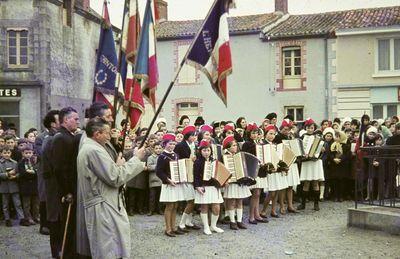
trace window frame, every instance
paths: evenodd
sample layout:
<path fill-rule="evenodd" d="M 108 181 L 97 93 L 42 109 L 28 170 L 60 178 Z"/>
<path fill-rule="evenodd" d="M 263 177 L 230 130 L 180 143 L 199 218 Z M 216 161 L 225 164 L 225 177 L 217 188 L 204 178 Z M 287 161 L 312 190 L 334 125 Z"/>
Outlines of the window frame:
<path fill-rule="evenodd" d="M 300 122 L 304 121 L 305 115 L 304 110 L 305 112 L 305 106 L 297 105 L 293 105 L 295 106 L 284 106 L 284 109 L 285 113 L 283 114 L 288 114 L 288 110 L 290 109 L 294 109 L 294 115 L 293 113 L 294 121 L 296 122 Z M 298 120 L 297 117 L 297 109 L 302 109 L 303 111 L 303 116 L 302 120 Z"/>
<path fill-rule="evenodd" d="M 7 67 L 11 69 L 19 68 L 23 68 L 24 69 L 29 68 L 30 45 L 29 42 L 30 42 L 29 37 L 29 29 L 27 28 L 7 28 L 6 31 L 6 38 L 7 58 Z M 15 36 L 16 42 L 16 46 L 15 44 L 16 52 L 15 56 L 16 58 L 16 64 L 10 64 L 10 32 L 15 30 L 16 34 L 16 38 Z M 27 39 L 26 49 L 27 49 L 26 55 L 26 59 L 27 63 L 25 64 L 21 64 L 21 32 L 22 32 L 25 31 L 27 32 L 26 40 Z"/>
<path fill-rule="evenodd" d="M 192 66 L 189 65 L 185 63 L 180 72 L 177 78 L 176 82 L 176 86 L 195 86 L 200 84 L 200 75 L 199 71 L 196 67 Z M 174 59 L 175 63 L 175 67 L 174 71 L 178 71 L 180 64 L 182 60 L 181 59 L 186 53 L 187 50 L 190 46 L 191 42 L 189 41 L 184 40 L 180 40 L 175 42 L 174 46 L 175 50 Z M 186 66 L 188 66 L 192 69 L 194 70 L 194 80 L 190 82 L 182 81 L 181 75 L 182 77 L 183 73 L 181 72 L 185 72 L 187 68 Z M 181 58 L 180 57 L 181 50 L 183 47 L 187 47 L 184 51 L 184 52 Z"/>
<path fill-rule="evenodd" d="M 388 106 L 392 105 L 396 105 L 397 107 L 397 111 L 396 115 L 400 114 L 400 103 L 374 103 L 372 104 L 371 105 L 371 116 L 373 120 L 382 119 L 384 119 L 388 117 Z M 374 118 L 374 106 L 382 106 L 382 118 Z"/>
<path fill-rule="evenodd" d="M 372 77 L 383 77 L 400 76 L 400 67 L 399 69 L 395 69 L 395 60 L 394 45 L 394 41 L 396 40 L 400 40 L 400 37 L 380 37 L 382 38 L 377 38 L 375 42 L 375 73 Z M 389 70 L 380 70 L 379 67 L 379 42 L 383 40 L 389 40 Z"/>
<path fill-rule="evenodd" d="M 289 46 L 287 47 L 282 47 L 281 54 L 282 77 L 284 79 L 300 79 L 302 74 L 302 63 L 301 46 Z M 287 75 L 285 74 L 285 70 L 287 67 L 285 63 L 285 58 L 286 60 L 285 53 L 285 52 L 290 51 L 291 55 L 290 56 L 291 65 L 290 63 L 291 75 Z M 295 74 L 295 69 L 296 67 L 300 68 L 300 74 L 298 75 Z M 296 66 L 295 63 L 295 59 L 297 58 L 301 59 L 300 60 L 300 64 Z M 296 50 L 300 51 L 300 55 L 296 56 L 294 55 Z"/>

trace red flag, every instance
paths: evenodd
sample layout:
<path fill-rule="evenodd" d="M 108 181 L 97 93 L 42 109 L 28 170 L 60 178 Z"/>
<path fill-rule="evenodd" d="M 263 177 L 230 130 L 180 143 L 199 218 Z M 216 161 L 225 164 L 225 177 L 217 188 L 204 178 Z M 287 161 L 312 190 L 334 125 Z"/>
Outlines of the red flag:
<path fill-rule="evenodd" d="M 127 61 L 133 64 L 135 61 L 135 56 L 137 48 L 140 30 L 140 20 L 139 15 L 138 4 L 137 0 L 130 0 L 125 8 L 126 8 L 125 17 L 124 27 L 123 32 L 123 41 L 122 45 L 125 50 L 126 58 Z"/>
<path fill-rule="evenodd" d="M 128 63 L 128 68 L 126 81 L 125 86 L 125 107 L 127 107 L 127 112 L 131 113 L 129 118 L 130 120 L 131 129 L 134 131 L 138 128 L 142 115 L 144 112 L 144 102 L 142 94 L 141 87 L 139 82 L 133 78 L 132 66 Z"/>

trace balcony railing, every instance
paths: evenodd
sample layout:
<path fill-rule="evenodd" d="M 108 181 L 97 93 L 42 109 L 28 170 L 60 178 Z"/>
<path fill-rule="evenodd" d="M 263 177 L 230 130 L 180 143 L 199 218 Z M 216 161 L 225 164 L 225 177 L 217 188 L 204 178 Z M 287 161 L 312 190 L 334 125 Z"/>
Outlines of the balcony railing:
<path fill-rule="evenodd" d="M 381 147 L 365 147 L 361 148 L 361 152 L 363 152 L 364 156 L 359 162 L 358 170 L 355 189 L 355 207 L 356 209 L 358 204 L 388 207 L 400 209 L 400 146 L 383 146 Z"/>

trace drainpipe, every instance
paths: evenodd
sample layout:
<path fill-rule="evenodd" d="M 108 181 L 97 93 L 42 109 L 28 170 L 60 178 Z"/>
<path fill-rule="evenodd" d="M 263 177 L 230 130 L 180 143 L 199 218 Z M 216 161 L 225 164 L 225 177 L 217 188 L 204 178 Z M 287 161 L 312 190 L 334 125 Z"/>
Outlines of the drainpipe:
<path fill-rule="evenodd" d="M 329 119 L 329 107 L 333 106 L 332 105 L 332 101 L 330 97 L 331 95 L 329 89 L 329 80 L 330 76 L 328 66 L 329 65 L 328 58 L 329 57 L 328 52 L 328 38 L 326 38 L 324 39 L 325 63 L 325 104 L 326 102 L 325 111 L 325 118 L 323 119 Z"/>

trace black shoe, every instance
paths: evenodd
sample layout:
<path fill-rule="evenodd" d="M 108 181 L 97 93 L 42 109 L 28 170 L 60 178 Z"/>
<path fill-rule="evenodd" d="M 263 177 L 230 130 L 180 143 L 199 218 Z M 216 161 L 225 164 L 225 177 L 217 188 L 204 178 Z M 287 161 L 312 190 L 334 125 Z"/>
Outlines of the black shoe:
<path fill-rule="evenodd" d="M 320 210 L 319 205 L 319 198 L 320 192 L 318 191 L 314 191 L 314 209 L 315 211 L 319 211 Z"/>
<path fill-rule="evenodd" d="M 6 223 L 5 223 L 7 227 L 12 227 L 13 226 L 11 220 L 6 220 Z"/>
<path fill-rule="evenodd" d="M 277 214 L 275 214 L 271 213 L 270 216 L 274 218 L 279 218 L 281 217 Z"/>
<path fill-rule="evenodd" d="M 247 229 L 246 225 L 245 224 L 241 222 L 238 222 L 236 223 L 238 228 L 241 229 Z"/>
<path fill-rule="evenodd" d="M 183 235 L 186 233 L 182 231 L 178 228 L 178 229 L 172 232 L 176 235 Z"/>
<path fill-rule="evenodd" d="M 22 226 L 31 226 L 31 225 L 27 220 L 23 219 L 21 219 L 19 225 Z"/>
<path fill-rule="evenodd" d="M 287 209 L 288 213 L 300 213 L 298 211 L 294 209 L 288 209 L 290 208 Z"/>
<path fill-rule="evenodd" d="M 248 220 L 249 224 L 257 225 L 257 220 L 249 220 L 251 219 Z"/>
<path fill-rule="evenodd" d="M 297 208 L 297 210 L 304 210 L 306 207 L 306 197 L 308 192 L 303 191 L 301 195 L 301 203 Z"/>
<path fill-rule="evenodd" d="M 225 216 L 223 219 L 222 221 L 221 219 L 221 223 L 227 225 L 225 224 L 230 224 L 231 223 L 230 220 L 229 216 Z"/>
<path fill-rule="evenodd" d="M 166 236 L 167 235 L 169 237 L 176 237 L 176 236 L 173 231 L 168 232 L 166 231 L 164 232 Z"/>
<path fill-rule="evenodd" d="M 188 229 L 199 230 L 201 229 L 201 227 L 194 224 L 192 225 L 194 226 L 190 226 L 186 225 L 184 226 Z"/>
<path fill-rule="evenodd" d="M 259 223 L 268 223 L 269 221 L 267 218 L 263 218 L 259 219 L 256 218 L 255 220 Z"/>
<path fill-rule="evenodd" d="M 265 218 L 265 219 L 269 217 L 265 214 L 260 213 L 261 218 Z"/>
<path fill-rule="evenodd" d="M 191 232 L 188 230 L 189 229 L 179 227 L 177 229 L 182 232 L 187 233 Z"/>
<path fill-rule="evenodd" d="M 232 222 L 230 222 L 230 229 L 234 230 L 238 230 L 239 229 L 237 224 Z"/>
<path fill-rule="evenodd" d="M 39 233 L 43 235 L 49 235 L 50 233 L 49 229 L 47 227 L 44 227 L 40 228 L 40 229 Z"/>

